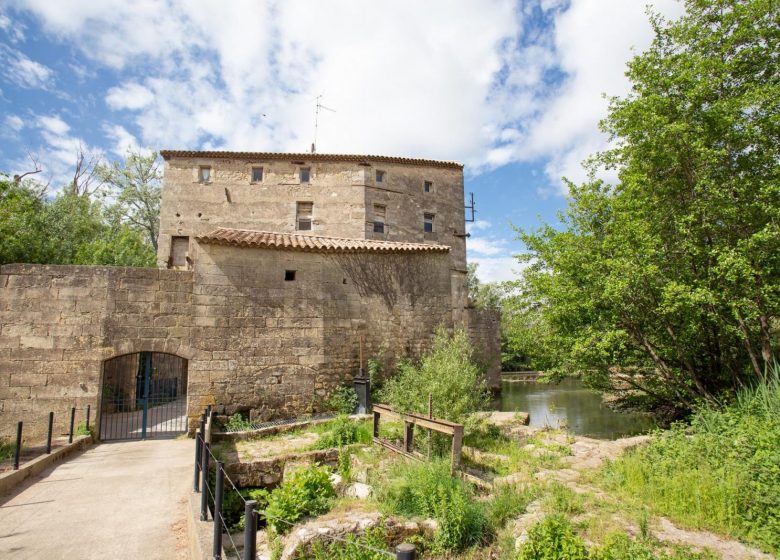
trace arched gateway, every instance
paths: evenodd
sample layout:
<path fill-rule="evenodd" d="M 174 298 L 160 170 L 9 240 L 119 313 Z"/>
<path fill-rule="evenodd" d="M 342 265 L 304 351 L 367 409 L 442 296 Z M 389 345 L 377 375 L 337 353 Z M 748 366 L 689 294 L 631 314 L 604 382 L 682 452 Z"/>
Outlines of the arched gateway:
<path fill-rule="evenodd" d="M 186 399 L 189 361 L 176 355 L 158 352 L 137 352 L 111 358 L 103 362 L 103 376 L 100 403 L 99 437 L 103 441 L 135 439 L 175 437 L 187 431 Z"/>

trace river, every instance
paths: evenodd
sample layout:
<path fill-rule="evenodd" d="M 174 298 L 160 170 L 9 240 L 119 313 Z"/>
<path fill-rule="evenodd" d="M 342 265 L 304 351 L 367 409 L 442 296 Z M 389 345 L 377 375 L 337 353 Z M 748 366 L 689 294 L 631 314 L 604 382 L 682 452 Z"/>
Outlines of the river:
<path fill-rule="evenodd" d="M 496 409 L 504 411 L 521 411 L 530 413 L 530 426 L 538 426 L 565 427 L 575 434 L 602 439 L 612 439 L 645 433 L 654 427 L 654 422 L 647 414 L 615 412 L 603 404 L 599 394 L 584 387 L 580 380 L 574 379 L 565 379 L 560 382 L 550 384 L 531 382 L 502 382 L 502 394 L 494 405 Z"/>

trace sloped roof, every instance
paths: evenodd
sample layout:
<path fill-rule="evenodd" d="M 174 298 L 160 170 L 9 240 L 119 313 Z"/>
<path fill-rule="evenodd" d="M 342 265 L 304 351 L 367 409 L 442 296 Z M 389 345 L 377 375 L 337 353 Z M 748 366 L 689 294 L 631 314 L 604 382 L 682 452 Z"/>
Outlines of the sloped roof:
<path fill-rule="evenodd" d="M 199 151 L 178 150 L 163 150 L 159 153 L 166 160 L 173 158 L 201 158 L 224 159 L 245 159 L 261 161 L 293 161 L 316 162 L 342 162 L 365 163 L 388 163 L 458 169 L 463 169 L 463 164 L 453 161 L 446 161 L 375 155 L 335 154 L 262 152 Z"/>
<path fill-rule="evenodd" d="M 347 238 L 329 237 L 291 233 L 271 232 L 226 228 L 220 227 L 209 233 L 195 238 L 199 243 L 249 247 L 316 252 L 345 253 L 369 252 L 380 253 L 417 253 L 421 252 L 442 253 L 449 252 L 450 246 L 429 244 Z"/>

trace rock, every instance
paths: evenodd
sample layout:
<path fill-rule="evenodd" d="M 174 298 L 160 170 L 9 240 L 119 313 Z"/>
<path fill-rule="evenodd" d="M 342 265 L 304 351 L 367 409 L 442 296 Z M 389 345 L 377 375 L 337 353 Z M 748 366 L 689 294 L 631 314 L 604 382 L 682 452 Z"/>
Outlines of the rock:
<path fill-rule="evenodd" d="M 337 473 L 332 473 L 330 476 L 330 481 L 333 487 L 337 494 L 340 494 L 343 489 L 345 485 L 344 481 L 342 476 Z"/>
<path fill-rule="evenodd" d="M 343 493 L 347 497 L 351 497 L 359 499 L 368 499 L 372 492 L 372 488 L 368 485 L 364 483 L 357 482 L 348 485 Z"/>

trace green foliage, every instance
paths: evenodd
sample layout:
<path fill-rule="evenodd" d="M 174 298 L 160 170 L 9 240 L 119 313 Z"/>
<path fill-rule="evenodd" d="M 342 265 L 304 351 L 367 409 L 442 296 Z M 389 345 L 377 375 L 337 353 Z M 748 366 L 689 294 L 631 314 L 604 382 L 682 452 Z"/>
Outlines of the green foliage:
<path fill-rule="evenodd" d="M 382 400 L 397 410 L 407 412 L 427 413 L 428 403 L 428 394 L 432 395 L 434 416 L 456 422 L 465 421 L 469 414 L 486 407 L 488 400 L 488 393 L 484 382 L 482 368 L 475 363 L 472 347 L 465 333 L 459 329 L 451 337 L 443 330 L 437 330 L 431 350 L 425 354 L 419 364 L 403 362 L 399 365 L 397 375 L 387 380 L 381 395 Z"/>
<path fill-rule="evenodd" d="M 601 546 L 593 547 L 589 552 L 589 560 L 695 560 L 714 559 L 715 557 L 708 553 L 697 553 L 683 547 L 675 547 L 669 552 L 656 552 L 649 540 L 633 540 L 623 533 L 610 533 Z"/>
<path fill-rule="evenodd" d="M 535 499 L 537 493 L 535 488 L 527 486 L 523 487 L 510 484 L 495 485 L 491 498 L 486 504 L 486 514 L 489 522 L 494 531 L 500 530 L 508 521 L 517 517 L 525 511 L 529 503 Z"/>
<path fill-rule="evenodd" d="M 373 528 L 367 529 L 363 536 L 346 535 L 347 543 L 335 542 L 328 544 L 316 541 L 312 546 L 311 555 L 299 555 L 298 559 L 329 560 L 335 559 L 344 560 L 387 560 L 388 554 L 362 548 L 366 546 L 381 550 L 387 550 L 389 546 L 385 536 L 385 529 L 383 524 Z"/>
<path fill-rule="evenodd" d="M 291 528 L 291 524 L 308 515 L 316 516 L 325 513 L 330 509 L 332 500 L 335 496 L 335 491 L 330 480 L 330 471 L 325 467 L 310 467 L 296 471 L 285 477 L 281 485 L 272 491 L 268 498 L 268 504 L 266 508 L 268 525 L 280 534 L 284 534 Z"/>
<path fill-rule="evenodd" d="M 708 529 L 745 540 L 775 554 L 780 552 L 780 414 L 780 381 L 775 370 L 774 379 L 754 389 L 741 391 L 734 403 L 723 411 L 702 409 L 693 418 L 690 425 L 678 424 L 670 430 L 660 433 L 649 446 L 635 451 L 606 466 L 603 471 L 603 481 L 607 487 L 638 498 L 656 511 L 688 526 Z"/>
<path fill-rule="evenodd" d="M 261 510 L 265 508 L 268 502 L 269 491 L 263 488 L 249 488 L 241 489 L 238 493 L 227 482 L 226 484 L 223 499 L 223 511 L 222 515 L 225 522 L 231 533 L 241 531 L 245 528 L 244 501 L 240 498 L 242 497 L 246 500 L 255 500 L 257 503 L 257 509 Z M 213 482 L 213 474 L 211 479 Z"/>
<path fill-rule="evenodd" d="M 245 417 L 240 413 L 237 412 L 229 417 L 227 422 L 224 427 L 226 431 L 230 432 L 239 431 L 248 431 L 252 430 L 252 425 L 250 420 Z"/>
<path fill-rule="evenodd" d="M 589 167 L 594 175 L 604 168 L 617 171 L 618 183 L 611 186 L 595 180 L 579 186 L 570 185 L 571 201 L 562 219 L 562 231 L 549 226 L 520 235 L 529 250 L 522 288 L 531 306 L 540 308 L 540 321 L 534 325 L 560 373 L 581 372 L 587 384 L 613 393 L 626 404 L 638 404 L 679 414 L 689 412 L 699 400 L 716 401 L 745 382 L 761 377 L 777 349 L 780 311 L 780 133 L 777 122 L 780 81 L 776 80 L 780 41 L 776 32 L 777 4 L 767 0 L 685 0 L 686 14 L 672 24 L 652 15 L 655 38 L 649 49 L 629 62 L 627 74 L 634 87 L 627 97 L 613 99 L 602 128 L 612 137 L 614 149 L 594 156 Z"/>
<path fill-rule="evenodd" d="M 499 309 L 504 295 L 504 290 L 501 283 L 482 283 L 477 276 L 476 273 L 478 266 L 475 262 L 467 264 L 467 286 L 470 304 L 479 309 Z"/>
<path fill-rule="evenodd" d="M 523 543 L 518 553 L 518 560 L 587 560 L 588 556 L 586 548 L 582 539 L 574 533 L 570 523 L 566 518 L 560 515 L 548 515 L 545 519 L 531 527 L 528 533 L 528 540 Z"/>
<path fill-rule="evenodd" d="M 367 444 L 372 442 L 372 434 L 367 423 L 352 421 L 348 416 L 340 416 L 330 422 L 326 426 L 327 431 L 321 433 L 318 440 L 313 446 L 314 449 L 325 449 L 344 446 L 359 443 Z"/>
<path fill-rule="evenodd" d="M 451 476 L 449 463 L 440 459 L 429 463 L 398 463 L 384 480 L 378 481 L 377 500 L 393 513 L 409 516 L 433 517 L 438 521 L 439 527 L 434 540 L 434 549 L 439 550 L 458 550 L 481 542 L 490 536 L 491 530 L 489 522 L 481 505 L 474 498 L 472 489 L 461 480 Z"/>
<path fill-rule="evenodd" d="M 352 385 L 341 385 L 336 388 L 327 401 L 327 407 L 338 414 L 345 415 L 350 415 L 355 413 L 358 405 L 358 397 Z"/>
<path fill-rule="evenodd" d="M 8 441 L 0 440 L 0 462 L 4 461 L 14 456 L 15 450 L 15 444 Z"/>

